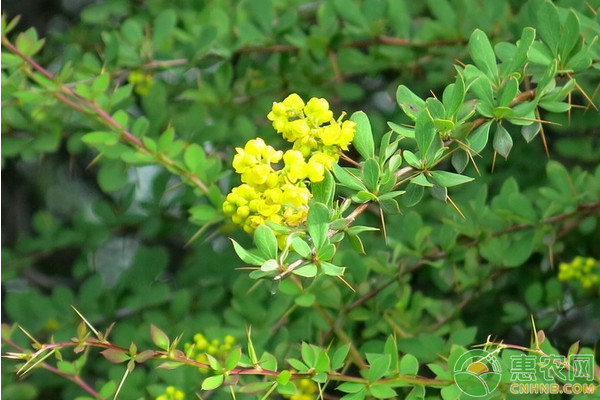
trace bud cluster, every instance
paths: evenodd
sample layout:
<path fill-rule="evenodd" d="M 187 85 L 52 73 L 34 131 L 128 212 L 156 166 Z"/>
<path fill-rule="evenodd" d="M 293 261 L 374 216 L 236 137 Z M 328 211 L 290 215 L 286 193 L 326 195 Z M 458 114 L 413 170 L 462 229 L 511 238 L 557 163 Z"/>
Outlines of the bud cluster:
<path fill-rule="evenodd" d="M 173 386 L 168 386 L 165 391 L 165 393 L 158 396 L 155 400 L 181 400 L 185 399 L 185 395 L 183 391 L 180 390 Z"/>
<path fill-rule="evenodd" d="M 209 340 L 201 333 L 196 333 L 193 337 L 193 343 L 186 343 L 184 346 L 184 351 L 188 357 L 193 359 L 198 362 L 208 363 L 207 353 L 219 359 L 224 359 L 230 351 L 236 339 L 231 335 L 224 336 L 222 340 L 216 339 Z M 208 373 L 208 369 L 203 368 L 199 368 L 200 372 L 204 373 Z"/>
<path fill-rule="evenodd" d="M 285 395 L 283 396 L 291 400 L 315 400 L 319 397 L 317 392 L 318 390 L 317 386 L 313 380 L 305 378 L 296 382 L 297 393 L 292 395 Z"/>
<path fill-rule="evenodd" d="M 577 255 L 570 263 L 560 263 L 559 270 L 558 279 L 564 281 L 579 281 L 584 288 L 588 289 L 599 285 L 600 281 L 600 263 L 593 258 L 589 257 L 585 258 Z"/>

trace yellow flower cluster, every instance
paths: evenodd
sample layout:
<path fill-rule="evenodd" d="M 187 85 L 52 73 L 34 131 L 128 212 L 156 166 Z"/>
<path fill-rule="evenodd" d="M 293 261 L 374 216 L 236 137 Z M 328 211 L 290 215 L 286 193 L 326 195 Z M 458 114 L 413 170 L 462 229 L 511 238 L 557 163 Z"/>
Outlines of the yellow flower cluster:
<path fill-rule="evenodd" d="M 580 282 L 584 288 L 588 289 L 598 285 L 600 282 L 600 263 L 593 258 L 589 257 L 585 258 L 577 255 L 570 263 L 560 263 L 559 270 L 558 279 L 564 281 L 574 280 Z"/>
<path fill-rule="evenodd" d="M 198 362 L 208 363 L 207 353 L 219 359 L 223 359 L 224 360 L 235 342 L 235 338 L 231 335 L 226 335 L 222 340 L 216 339 L 208 340 L 202 333 L 196 333 L 193 338 L 194 342 L 184 344 L 184 351 L 188 357 L 193 359 Z M 209 369 L 203 368 L 199 368 L 200 372 L 207 373 Z"/>
<path fill-rule="evenodd" d="M 321 182 L 324 178 L 325 170 L 331 170 L 334 163 L 338 161 L 341 150 L 347 150 L 354 136 L 355 123 L 351 121 L 341 122 L 343 115 L 335 121 L 326 99 L 311 98 L 307 104 L 296 94 L 292 94 L 280 103 L 274 103 L 268 118 L 273 121 L 274 128 L 293 144 L 293 148 L 284 152 L 266 144 L 262 138 L 250 139 L 243 148 L 237 148 L 232 164 L 234 169 L 241 177 L 242 185 L 232 189 L 223 205 L 223 212 L 232 218 L 233 222 L 242 226 L 246 232 L 251 233 L 259 226 L 269 221 L 278 224 L 294 227 L 303 223 L 306 219 L 308 211 L 308 203 L 312 195 L 307 186 L 308 182 Z"/>
<path fill-rule="evenodd" d="M 185 395 L 184 392 L 178 389 L 173 386 L 168 386 L 165 391 L 165 393 L 158 396 L 155 400 L 181 400 L 185 399 Z"/>
<path fill-rule="evenodd" d="M 315 400 L 317 397 L 317 391 L 318 389 L 316 384 L 314 381 L 305 378 L 298 381 L 296 385 L 297 393 L 293 395 L 285 395 L 283 396 L 291 400 Z"/>

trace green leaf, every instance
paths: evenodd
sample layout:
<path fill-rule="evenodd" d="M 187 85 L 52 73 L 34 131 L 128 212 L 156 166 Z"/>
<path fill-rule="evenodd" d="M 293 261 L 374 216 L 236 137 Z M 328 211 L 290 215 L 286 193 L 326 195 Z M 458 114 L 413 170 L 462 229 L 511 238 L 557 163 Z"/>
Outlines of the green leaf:
<path fill-rule="evenodd" d="M 350 119 L 356 123 L 356 129 L 353 141 L 353 145 L 362 157 L 366 159 L 370 157 L 374 157 L 374 141 L 370 122 L 367 115 L 361 111 L 353 113 Z"/>
<path fill-rule="evenodd" d="M 408 395 L 405 400 L 424 400 L 426 391 L 425 392 L 425 387 L 422 385 L 415 385 Z"/>
<path fill-rule="evenodd" d="M 309 367 L 305 364 L 299 360 L 295 359 L 287 359 L 287 362 L 296 370 L 301 373 L 304 373 L 309 370 Z"/>
<path fill-rule="evenodd" d="M 316 275 L 318 271 L 317 266 L 313 263 L 311 263 L 296 269 L 292 272 L 296 275 L 308 278 L 313 278 L 311 277 L 317 276 Z"/>
<path fill-rule="evenodd" d="M 378 384 L 379 385 L 374 385 L 370 387 L 369 388 L 369 393 L 376 398 L 380 399 L 384 399 L 394 397 L 398 395 L 395 391 L 390 385 Z"/>
<path fill-rule="evenodd" d="M 524 138 L 527 142 L 531 142 L 540 131 L 541 129 L 541 123 L 537 122 L 535 122 L 532 124 L 521 127 L 521 133 Z"/>
<path fill-rule="evenodd" d="M 128 181 L 126 165 L 122 162 L 117 160 L 110 160 L 112 161 L 103 163 L 98 172 L 98 177 L 97 175 L 98 182 L 102 190 L 106 192 L 111 192 L 118 191 L 126 185 Z"/>
<path fill-rule="evenodd" d="M 445 118 L 452 120 L 458 112 L 463 104 L 466 92 L 465 87 L 464 80 L 461 73 L 457 72 L 456 82 L 447 86 L 443 93 L 442 99 L 445 110 Z"/>
<path fill-rule="evenodd" d="M 292 240 L 292 246 L 294 250 L 304 258 L 309 259 L 313 258 L 312 257 L 312 251 L 309 245 L 301 238 L 297 236 Z"/>
<path fill-rule="evenodd" d="M 237 347 L 233 348 L 227 357 L 225 361 L 225 368 L 228 372 L 229 371 L 235 368 L 238 364 L 240 360 L 241 356 L 241 349 L 239 346 L 235 346 Z"/>
<path fill-rule="evenodd" d="M 216 376 L 211 376 L 207 378 L 202 382 L 201 389 L 204 390 L 213 390 L 217 388 L 223 384 L 224 379 L 224 375 L 214 375 Z"/>
<path fill-rule="evenodd" d="M 317 259 L 323 261 L 328 261 L 332 259 L 335 255 L 336 249 L 335 245 L 334 245 L 330 243 L 321 247 L 317 253 Z"/>
<path fill-rule="evenodd" d="M 204 151 L 202 147 L 196 143 L 192 143 L 184 152 L 184 160 L 185 164 L 190 171 L 194 173 L 202 172 L 205 168 L 206 164 L 206 156 Z"/>
<path fill-rule="evenodd" d="M 498 100 L 498 105 L 501 107 L 509 107 L 512 102 L 515 98 L 519 90 L 519 83 L 517 79 L 513 76 L 508 79 L 508 80 L 505 84 L 500 91 L 500 96 Z"/>
<path fill-rule="evenodd" d="M 389 127 L 401 137 L 414 138 L 414 129 L 408 127 L 402 126 L 390 121 L 387 122 L 387 123 Z"/>
<path fill-rule="evenodd" d="M 370 362 L 370 366 L 369 370 L 367 374 L 367 378 L 370 382 L 374 382 L 378 380 L 387 374 L 388 374 L 391 361 L 390 355 L 386 354 L 384 355 L 377 355 L 377 358 L 376 358 Z"/>
<path fill-rule="evenodd" d="M 400 373 L 405 375 L 412 376 L 416 376 L 418 372 L 419 368 L 419 363 L 417 359 L 414 355 L 410 354 L 406 354 L 401 358 L 400 363 Z"/>
<path fill-rule="evenodd" d="M 76 373 L 76 369 L 73 363 L 72 362 L 64 361 L 63 362 L 62 360 L 57 362 L 57 368 L 62 372 L 68 375 L 75 375 Z"/>
<path fill-rule="evenodd" d="M 213 207 L 207 204 L 201 204 L 193 207 L 189 209 L 190 219 L 196 222 L 203 224 L 214 219 L 218 215 L 217 210 Z"/>
<path fill-rule="evenodd" d="M 171 126 L 170 128 L 166 129 L 160 136 L 157 144 L 158 146 L 158 150 L 160 151 L 164 151 L 166 150 L 173 144 L 175 131 Z M 139 117 L 138 121 L 141 119 Z M 147 120 L 146 121 L 148 124 Z"/>
<path fill-rule="evenodd" d="M 112 381 L 108 381 L 103 385 L 99 391 L 99 396 L 103 398 L 108 398 L 110 397 L 116 392 L 117 386 L 116 382 Z"/>
<path fill-rule="evenodd" d="M 84 143 L 91 145 L 103 144 L 109 146 L 117 144 L 119 140 L 118 136 L 114 133 L 98 131 L 99 132 L 93 132 L 85 134 L 81 139 Z"/>
<path fill-rule="evenodd" d="M 569 103 L 561 102 L 552 102 L 540 101 L 539 103 L 539 107 L 548 111 L 555 113 L 562 113 L 566 112 L 571 109 L 571 105 Z"/>
<path fill-rule="evenodd" d="M 493 121 L 488 121 L 477 128 L 474 132 L 469 135 L 468 140 L 469 146 L 475 153 L 479 153 L 484 149 L 486 145 L 488 140 L 490 127 Z"/>
<path fill-rule="evenodd" d="M 307 218 L 307 229 L 315 247 L 318 250 L 325 244 L 327 240 L 329 217 L 329 210 L 323 203 L 313 203 L 309 210 Z"/>
<path fill-rule="evenodd" d="M 550 50 L 543 42 L 535 41 L 531 46 L 527 54 L 528 60 L 535 64 L 543 65 L 546 66 L 554 62 L 555 59 Z"/>
<path fill-rule="evenodd" d="M 267 259 L 273 259 L 277 258 L 277 254 L 278 250 L 277 240 L 274 233 L 271 228 L 265 225 L 260 225 L 254 233 L 254 240 L 257 247 L 261 254 Z"/>
<path fill-rule="evenodd" d="M 283 370 L 277 377 L 277 379 L 276 379 L 279 384 L 286 385 L 289 381 L 291 377 L 291 372 L 287 370 Z"/>
<path fill-rule="evenodd" d="M 506 158 L 507 158 L 511 150 L 513 145 L 513 141 L 511 136 L 505 128 L 501 124 L 497 124 L 497 128 L 495 134 L 494 133 L 493 147 L 496 152 Z"/>
<path fill-rule="evenodd" d="M 332 369 L 335 370 L 341 369 L 344 366 L 346 358 L 349 352 L 350 346 L 349 344 L 344 344 L 339 347 L 334 353 L 331 361 Z"/>
<path fill-rule="evenodd" d="M 315 365 L 315 371 L 318 373 L 326 373 L 330 372 L 331 366 L 330 360 L 328 355 L 326 351 L 319 348 L 318 353 Z"/>
<path fill-rule="evenodd" d="M 428 187 L 433 187 L 434 185 L 426 178 L 424 174 L 420 174 L 410 180 L 410 182 L 421 186 Z"/>
<path fill-rule="evenodd" d="M 378 162 L 374 158 L 370 158 L 364 163 L 362 173 L 365 185 L 370 192 L 376 192 L 379 181 L 380 173 L 380 168 Z"/>
<path fill-rule="evenodd" d="M 544 95 L 554 89 L 555 85 L 555 78 L 557 74 L 557 65 L 556 60 L 553 60 L 548 66 L 545 72 L 542 77 L 538 81 L 538 85 L 536 91 L 536 98 L 543 98 Z"/>
<path fill-rule="evenodd" d="M 450 120 L 440 119 L 434 119 L 434 124 L 436 131 L 440 132 L 441 133 L 446 133 L 453 130 L 455 126 L 454 122 Z"/>
<path fill-rule="evenodd" d="M 389 214 L 398 214 L 402 212 L 398 203 L 395 199 L 385 199 L 381 200 L 380 198 L 379 204 L 383 212 Z"/>
<path fill-rule="evenodd" d="M 261 357 L 258 363 L 260 367 L 264 369 L 273 371 L 277 371 L 277 361 L 275 357 L 271 354 L 267 352 L 264 352 Z"/>
<path fill-rule="evenodd" d="M 319 350 L 318 349 L 311 345 L 304 342 L 303 342 L 301 346 L 301 351 L 302 359 L 306 365 L 310 368 L 314 368 L 315 367 L 316 359 L 316 350 Z"/>
<path fill-rule="evenodd" d="M 337 179 L 342 185 L 355 190 L 368 190 L 364 185 L 359 178 L 352 174 L 345 168 L 340 167 L 337 163 L 333 163 L 333 170 L 334 174 Z"/>
<path fill-rule="evenodd" d="M 100 75 L 93 81 L 92 86 L 92 91 L 95 93 L 99 94 L 105 92 L 110 82 L 110 76 L 108 73 L 104 73 Z"/>
<path fill-rule="evenodd" d="M 412 152 L 408 150 L 403 150 L 402 155 L 407 163 L 414 168 L 418 169 L 422 169 L 422 165 L 418 157 Z"/>
<path fill-rule="evenodd" d="M 471 68 L 472 71 L 474 69 L 477 76 L 470 86 L 471 89 L 476 96 L 479 101 L 477 103 L 477 110 L 486 116 L 492 116 L 487 113 L 483 112 L 487 109 L 492 109 L 494 106 L 494 97 L 491 80 L 487 76 L 477 69 Z M 468 69 L 471 66 L 467 66 Z"/>
<path fill-rule="evenodd" d="M 510 108 L 506 107 L 494 107 L 492 111 L 492 116 L 497 120 L 503 119 L 508 117 L 514 114 L 514 110 Z"/>
<path fill-rule="evenodd" d="M 162 44 L 170 39 L 176 27 L 177 19 L 177 15 L 174 9 L 164 9 L 156 18 L 153 25 L 152 41 L 156 46 L 161 47 Z"/>
<path fill-rule="evenodd" d="M 478 28 L 472 34 L 469 41 L 469 52 L 475 64 L 480 70 L 484 72 L 489 79 L 494 82 L 498 82 L 498 71 L 495 54 L 489 41 L 486 34 Z"/>
<path fill-rule="evenodd" d="M 426 107 L 431 118 L 434 119 L 443 119 L 445 116 L 446 111 L 445 110 L 443 103 L 436 98 L 428 98 L 426 101 Z"/>
<path fill-rule="evenodd" d="M 343 276 L 346 268 L 337 266 L 328 262 L 321 262 L 320 264 L 322 270 L 324 274 L 331 276 Z"/>
<path fill-rule="evenodd" d="M 437 136 L 432 118 L 427 112 L 422 112 L 417 119 L 415 127 L 415 138 L 421 154 L 421 160 L 423 160 L 425 165 L 429 165 L 436 160 L 430 159 L 431 151 L 434 142 Z M 403 154 L 405 158 L 408 161 L 407 155 Z"/>
<path fill-rule="evenodd" d="M 558 46 L 561 34 L 560 29 L 560 22 L 558 12 L 556 6 L 548 0 L 546 0 L 534 10 L 534 14 L 538 19 L 537 29 L 542 40 L 548 47 L 551 51 L 553 55 L 557 55 Z M 534 3 L 530 3 L 530 7 L 534 7 Z"/>
<path fill-rule="evenodd" d="M 270 273 L 268 272 L 278 271 L 280 267 L 278 261 L 275 259 L 269 259 L 264 262 L 261 266 L 260 270 L 263 272 Z"/>
<path fill-rule="evenodd" d="M 135 136 L 138 137 L 143 137 L 148 131 L 150 126 L 150 122 L 149 121 L 146 117 L 142 116 L 138 118 L 137 118 L 134 123 L 131 129 L 131 133 Z M 161 138 L 162 140 L 162 135 Z"/>
<path fill-rule="evenodd" d="M 294 303 L 301 307 L 311 307 L 314 303 L 316 299 L 315 295 L 311 293 L 306 293 L 301 295 L 294 298 Z"/>
<path fill-rule="evenodd" d="M 322 203 L 326 205 L 331 205 L 333 201 L 335 193 L 335 182 L 331 173 L 327 170 L 325 170 L 324 179 L 319 182 L 315 182 L 311 184 L 311 190 L 313 195 L 313 199 L 317 202 Z"/>
<path fill-rule="evenodd" d="M 453 331 L 450 336 L 450 341 L 451 343 L 463 346 L 467 346 L 473 343 L 476 337 L 477 331 L 477 327 L 468 327 L 457 330 Z"/>
<path fill-rule="evenodd" d="M 230 238 L 231 242 L 233 243 L 234 249 L 239 258 L 246 263 L 251 265 L 260 266 L 265 262 L 265 258 L 256 255 L 246 250 L 233 239 Z"/>
<path fill-rule="evenodd" d="M 431 171 L 432 179 L 438 184 L 443 187 L 450 187 L 455 186 L 469 182 L 473 180 L 474 178 L 459 174 L 446 171 Z"/>
<path fill-rule="evenodd" d="M 396 99 L 398 104 L 405 114 L 409 117 L 414 121 L 416 121 L 418 116 L 425 107 L 425 101 L 420 98 L 404 85 L 400 85 L 397 90 L 396 95 Z"/>
<path fill-rule="evenodd" d="M 219 361 L 216 357 L 212 355 L 207 353 L 206 356 L 207 357 L 210 368 L 216 371 L 223 369 Z"/>
<path fill-rule="evenodd" d="M 154 344 L 159 348 L 163 350 L 169 350 L 170 345 L 170 341 L 168 337 L 165 332 L 164 332 L 153 324 L 150 324 L 150 332 L 151 338 Z"/>
<path fill-rule="evenodd" d="M 409 183 L 406 188 L 406 192 L 401 199 L 401 203 L 406 207 L 412 207 L 420 202 L 424 194 L 424 187 L 420 185 L 413 183 Z"/>
<path fill-rule="evenodd" d="M 534 28 L 530 27 L 527 27 L 523 29 L 521 37 L 517 44 L 517 48 L 516 52 L 513 56 L 509 62 L 505 72 L 507 74 L 514 72 L 520 72 L 524 65 L 527 59 L 527 55 L 531 46 L 535 40 L 536 32 Z"/>
<path fill-rule="evenodd" d="M 361 383 L 349 382 L 345 382 L 337 386 L 336 390 L 341 391 L 345 393 L 357 393 L 365 389 L 365 385 Z"/>
<path fill-rule="evenodd" d="M 363 254 L 365 253 L 363 244 L 359 237 L 356 235 L 351 235 L 349 234 L 345 237 L 347 237 L 353 249 L 359 253 L 359 254 Z"/>
<path fill-rule="evenodd" d="M 458 173 L 462 173 L 468 164 L 469 160 L 468 154 L 468 150 L 459 150 L 453 153 L 451 159 L 451 161 L 452 165 L 454 168 Z"/>

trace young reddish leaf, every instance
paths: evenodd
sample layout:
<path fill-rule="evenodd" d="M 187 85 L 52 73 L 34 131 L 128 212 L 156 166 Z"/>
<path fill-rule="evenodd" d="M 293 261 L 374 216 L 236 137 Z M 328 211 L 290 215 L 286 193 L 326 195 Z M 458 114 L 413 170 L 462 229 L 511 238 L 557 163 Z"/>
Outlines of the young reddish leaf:
<path fill-rule="evenodd" d="M 102 351 L 101 354 L 109 361 L 113 363 L 121 363 L 129 360 L 130 356 L 127 354 L 115 349 L 110 348 Z"/>
<path fill-rule="evenodd" d="M 175 361 L 167 361 L 162 363 L 155 368 L 160 369 L 162 369 L 171 370 L 179 367 L 185 364 Z"/>
<path fill-rule="evenodd" d="M 145 350 L 140 353 L 135 357 L 135 361 L 138 363 L 142 363 L 153 357 L 155 355 L 155 351 L 153 350 Z"/>

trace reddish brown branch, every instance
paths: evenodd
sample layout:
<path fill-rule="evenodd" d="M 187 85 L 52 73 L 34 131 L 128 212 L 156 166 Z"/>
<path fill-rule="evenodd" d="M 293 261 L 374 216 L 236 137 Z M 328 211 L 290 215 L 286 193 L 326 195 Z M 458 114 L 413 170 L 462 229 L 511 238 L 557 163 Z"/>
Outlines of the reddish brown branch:
<path fill-rule="evenodd" d="M 555 215 L 533 224 L 517 224 L 493 233 L 488 237 L 495 238 L 522 230 L 531 229 L 540 225 L 551 225 L 576 217 L 578 222 L 587 217 L 600 212 L 600 202 L 594 202 L 590 203 L 580 203 L 575 210 Z M 401 277 L 411 273 L 419 269 L 428 263 L 437 260 L 447 257 L 449 253 L 442 251 L 436 251 L 426 255 L 409 269 L 400 271 L 396 276 L 388 280 L 379 286 L 373 289 L 355 301 L 343 310 L 340 315 L 344 316 L 354 309 L 360 307 L 369 300 L 375 297 L 385 289 L 397 281 Z M 476 246 L 481 242 L 481 239 L 476 239 L 464 245 L 469 248 Z M 332 334 L 333 326 L 322 336 L 324 340 Z M 472 298 L 465 298 L 459 306 L 462 308 Z M 569 231 L 577 227 L 578 223 L 572 223 L 568 225 Z M 564 228 L 560 233 L 564 235 Z"/>
<path fill-rule="evenodd" d="M 98 394 L 93 388 L 79 377 L 80 376 L 67 374 L 52 366 L 44 362 L 39 364 L 41 368 L 45 369 L 74 383 L 80 387 L 95 398 L 99 400 L 106 400 Z M 8 345 L 20 352 L 24 352 L 24 349 L 19 346 L 15 343 L 9 339 L 2 337 L 1 340 Z"/>
<path fill-rule="evenodd" d="M 145 154 L 154 155 L 143 143 L 143 142 L 120 124 L 107 112 L 103 109 L 95 102 L 84 98 L 75 93 L 70 87 L 56 82 L 54 75 L 41 66 L 34 60 L 23 53 L 4 36 L 2 36 L 1 41 L 4 46 L 13 53 L 22 59 L 35 70 L 40 73 L 46 78 L 53 81 L 61 90 L 53 93 L 57 99 L 67 105 L 83 113 L 94 115 L 98 117 L 103 123 L 116 130 L 125 141 L 134 146 L 140 151 Z M 195 175 L 182 168 L 172 160 L 163 154 L 156 154 L 156 160 L 165 166 L 174 168 L 180 175 L 184 177 L 194 185 L 201 189 L 206 194 L 210 193 L 208 187 Z M 85 110 L 86 106 L 90 110 Z"/>
<path fill-rule="evenodd" d="M 380 45 L 384 45 L 400 47 L 406 47 L 423 48 L 463 44 L 467 41 L 463 39 L 449 40 L 438 40 L 426 42 L 419 42 L 404 38 L 399 38 L 383 35 L 370 39 L 366 39 L 342 43 L 338 46 L 341 48 L 363 48 Z M 277 44 L 269 46 L 253 46 L 240 48 L 236 53 L 240 54 L 257 53 L 269 53 L 296 52 L 300 50 L 299 46 L 288 44 Z"/>

